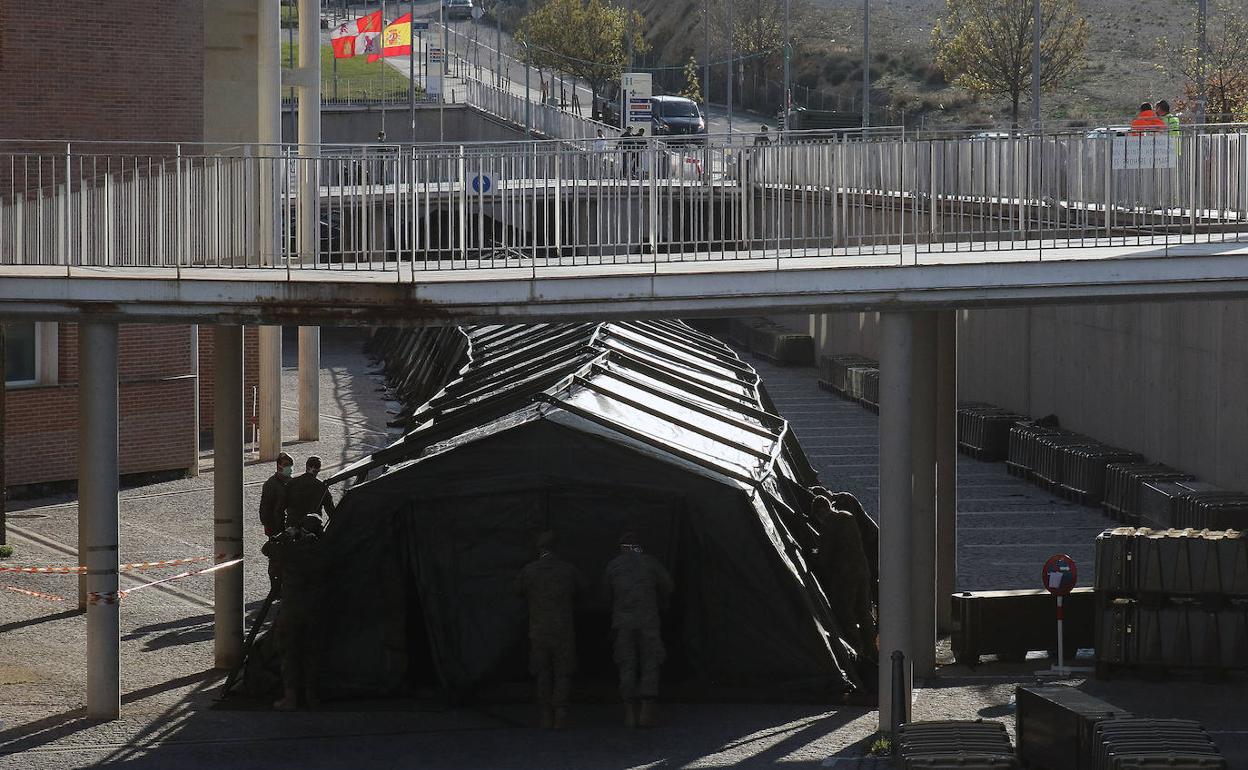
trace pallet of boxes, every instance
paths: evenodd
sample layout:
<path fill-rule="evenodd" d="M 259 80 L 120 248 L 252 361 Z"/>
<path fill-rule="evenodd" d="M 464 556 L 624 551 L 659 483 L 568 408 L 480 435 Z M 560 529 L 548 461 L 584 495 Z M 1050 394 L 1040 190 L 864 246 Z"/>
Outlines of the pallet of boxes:
<path fill-rule="evenodd" d="M 1248 538 L 1243 530 L 1155 529 L 1122 527 L 1103 532 L 1096 541 L 1095 586 L 1098 604 L 1096 643 L 1098 676 L 1110 676 L 1121 671 L 1138 671 L 1160 676 L 1185 673 L 1216 679 L 1248 671 Z"/>

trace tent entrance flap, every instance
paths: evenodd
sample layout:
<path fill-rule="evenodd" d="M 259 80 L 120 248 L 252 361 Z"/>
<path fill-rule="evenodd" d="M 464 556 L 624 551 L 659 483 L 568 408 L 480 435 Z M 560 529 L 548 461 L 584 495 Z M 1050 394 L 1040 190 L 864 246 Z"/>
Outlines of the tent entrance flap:
<path fill-rule="evenodd" d="M 607 564 L 619 551 L 620 534 L 630 531 L 638 535 L 645 548 L 676 574 L 681 530 L 686 524 L 680 497 L 621 486 L 560 486 L 416 501 L 399 526 L 410 554 L 409 577 L 413 588 L 406 607 L 411 682 L 417 684 L 435 679 L 452 690 L 474 690 L 490 684 L 527 680 L 527 609 L 523 598 L 515 594 L 513 582 L 525 564 L 536 557 L 535 544 L 539 533 L 550 529 L 559 536 L 558 553 L 583 573 L 587 589 L 577 605 L 578 669 L 582 676 L 607 679 L 616 675 L 611 655 L 610 608 L 601 580 Z M 678 662 L 688 657 L 670 654 L 672 674 L 688 667 Z M 677 649 L 682 646 L 674 636 L 668 646 Z"/>

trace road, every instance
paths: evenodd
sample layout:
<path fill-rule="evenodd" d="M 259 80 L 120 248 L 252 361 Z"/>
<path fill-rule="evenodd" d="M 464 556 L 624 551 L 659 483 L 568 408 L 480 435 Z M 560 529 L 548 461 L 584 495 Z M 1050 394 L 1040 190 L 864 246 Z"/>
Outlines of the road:
<path fill-rule="evenodd" d="M 478 79 L 504 87 L 517 95 L 524 96 L 526 76 L 523 49 L 506 31 L 499 30 L 487 21 L 453 20 L 448 22 L 445 37 L 449 44 L 449 50 L 461 60 L 452 64 L 452 76 L 456 66 L 470 66 Z M 776 129 L 777 123 L 774 117 L 765 117 L 736 110 L 730 120 L 726 106 L 711 105 L 704 108 L 709 132 L 713 134 L 753 134 L 764 124 Z M 417 40 L 417 59 L 422 57 L 421 45 L 438 45 L 443 36 L 438 0 L 422 2 L 387 3 L 387 18 L 410 12 L 415 20 L 426 19 L 430 21 L 430 30 Z M 529 95 L 536 103 L 541 100 L 541 78 L 558 83 L 562 78 L 565 101 L 570 109 L 574 92 L 583 115 L 590 116 L 593 93 L 583 81 L 575 81 L 569 76 L 534 69 L 529 72 Z M 379 9 L 379 3 L 353 5 L 351 13 L 354 18 Z M 409 71 L 409 62 L 404 58 L 391 58 L 387 63 L 406 76 Z M 448 93 L 454 89 L 458 79 L 451 76 L 445 86 Z M 328 31 L 322 36 L 328 43 Z M 556 84 L 549 90 L 559 91 Z"/>

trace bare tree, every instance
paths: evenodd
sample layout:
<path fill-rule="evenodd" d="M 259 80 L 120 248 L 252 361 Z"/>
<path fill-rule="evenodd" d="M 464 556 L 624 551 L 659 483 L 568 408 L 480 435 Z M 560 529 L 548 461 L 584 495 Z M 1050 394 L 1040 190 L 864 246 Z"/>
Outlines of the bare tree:
<path fill-rule="evenodd" d="M 1021 95 L 1032 88 L 1033 0 L 947 0 L 946 13 L 931 32 L 937 65 L 953 84 L 977 94 L 1006 97 L 1010 100 L 1013 125 L 1017 127 Z M 1075 0 L 1041 0 L 1041 90 L 1048 92 L 1059 90 L 1070 83 L 1083 66 L 1089 25 L 1079 13 Z"/>
<path fill-rule="evenodd" d="M 1208 52 L 1202 62 L 1195 33 L 1184 44 L 1174 44 L 1164 39 L 1159 43 L 1166 54 L 1161 69 L 1183 79 L 1185 96 L 1183 109 L 1191 109 L 1203 102 L 1209 122 L 1230 122 L 1243 120 L 1248 114 L 1248 15 L 1241 4 L 1219 0 L 1215 5 L 1206 29 Z M 1193 15 L 1192 28 L 1194 33 L 1199 20 Z"/>

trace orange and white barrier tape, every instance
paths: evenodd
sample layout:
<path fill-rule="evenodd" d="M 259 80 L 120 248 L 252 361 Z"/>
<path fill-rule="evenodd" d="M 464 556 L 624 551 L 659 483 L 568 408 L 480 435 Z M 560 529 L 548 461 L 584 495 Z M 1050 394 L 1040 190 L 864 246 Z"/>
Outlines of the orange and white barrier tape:
<path fill-rule="evenodd" d="M 56 602 L 61 602 L 65 601 L 64 597 L 51 594 L 43 593 L 13 586 L 4 586 L 4 589 L 13 592 L 44 600 Z"/>
<path fill-rule="evenodd" d="M 68 567 L 20 567 L 0 566 L 0 573 L 52 574 L 84 574 L 87 568 L 84 566 Z"/>
<path fill-rule="evenodd" d="M 227 561 L 197 570 L 188 571 L 137 586 L 133 588 L 112 592 L 89 592 L 87 597 L 90 604 L 116 604 L 130 594 L 143 589 L 192 576 L 206 574 L 241 563 L 244 558 L 238 557 Z"/>
<path fill-rule="evenodd" d="M 217 554 L 158 561 L 154 562 L 132 563 L 119 566 L 119 571 L 125 572 L 134 571 L 140 571 L 179 565 L 189 564 L 223 558 L 228 558 L 229 554 Z"/>
<path fill-rule="evenodd" d="M 140 571 L 195 563 L 229 557 L 229 554 L 217 554 L 149 562 L 132 563 L 119 565 L 118 570 L 122 572 Z M 86 566 L 18 567 L 0 565 L 0 573 L 53 574 L 84 574 L 87 570 Z"/>

